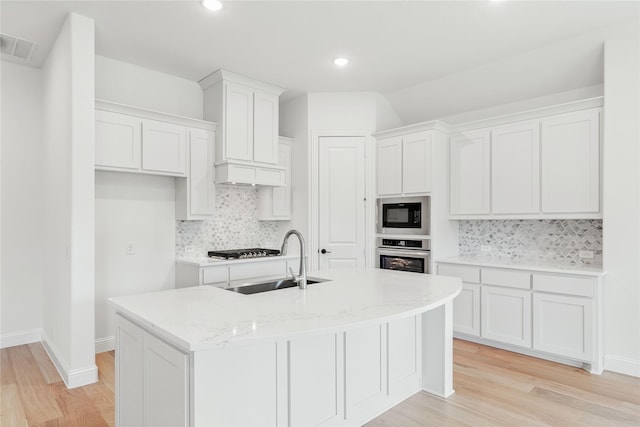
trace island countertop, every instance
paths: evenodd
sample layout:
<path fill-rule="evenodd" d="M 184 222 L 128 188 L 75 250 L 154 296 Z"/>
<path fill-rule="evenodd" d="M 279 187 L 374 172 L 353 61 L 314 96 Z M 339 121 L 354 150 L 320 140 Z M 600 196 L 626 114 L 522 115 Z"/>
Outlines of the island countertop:
<path fill-rule="evenodd" d="M 376 322 L 388 321 L 422 313 L 452 300 L 461 291 L 461 281 L 455 278 L 370 268 L 356 269 L 341 269 L 312 272 L 309 276 L 328 280 L 326 282 L 310 285 L 303 291 L 296 287 L 249 295 L 245 295 L 209 286 L 199 286 L 109 299 L 120 313 L 128 317 L 147 329 L 186 351 L 193 351 L 219 348 L 227 345 L 263 339 L 274 339 L 339 329 L 348 330 Z"/>

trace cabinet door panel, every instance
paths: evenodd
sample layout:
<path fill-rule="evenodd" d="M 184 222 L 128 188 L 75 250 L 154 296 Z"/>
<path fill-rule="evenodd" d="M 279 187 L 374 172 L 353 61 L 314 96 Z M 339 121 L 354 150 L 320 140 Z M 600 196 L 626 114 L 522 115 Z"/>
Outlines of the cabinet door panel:
<path fill-rule="evenodd" d="M 533 296 L 533 315 L 534 323 L 533 327 L 534 349 L 545 351 L 564 356 L 587 361 L 592 359 L 592 339 L 593 331 L 592 322 L 593 300 L 586 298 L 546 294 L 536 292 Z"/>
<path fill-rule="evenodd" d="M 351 417 L 351 413 L 357 406 L 380 397 L 384 394 L 383 383 L 383 347 L 381 324 L 345 332 L 345 396 L 347 416 Z"/>
<path fill-rule="evenodd" d="M 274 217 L 283 218 L 290 218 L 291 214 L 291 145 L 280 144 L 278 165 L 285 168 L 285 187 L 276 187 L 272 189 L 272 213 Z"/>
<path fill-rule="evenodd" d="M 228 160 L 226 159 L 252 161 L 253 159 L 253 89 L 244 86 L 231 83 L 225 83 L 226 113 L 224 123 L 224 142 L 226 150 L 223 151 L 224 158 L 219 160 Z"/>
<path fill-rule="evenodd" d="M 490 134 L 488 130 L 481 130 L 452 136 L 450 142 L 450 210 L 452 215 L 465 214 L 488 214 L 490 210 Z"/>
<path fill-rule="evenodd" d="M 481 292 L 481 323 L 482 337 L 510 344 L 527 347 L 531 347 L 531 316 L 532 312 L 531 303 L 531 292 L 522 290 L 492 287 L 483 285 Z"/>
<path fill-rule="evenodd" d="M 407 382 L 412 382 L 418 373 L 418 359 L 416 333 L 416 317 L 410 317 L 394 321 L 388 323 L 388 390 L 389 394 L 393 394 L 398 390 L 403 388 Z"/>
<path fill-rule="evenodd" d="M 144 334 L 143 330 L 119 315 L 116 318 L 116 407 L 116 416 L 117 424 L 123 426 L 143 426 L 144 414 Z"/>
<path fill-rule="evenodd" d="M 150 171 L 161 172 L 184 175 L 186 171 L 186 130 L 184 126 L 176 125 L 157 121 L 144 120 L 143 125 L 142 148 L 142 169 Z"/>
<path fill-rule="evenodd" d="M 96 109 L 95 114 L 96 125 L 95 132 L 95 166 L 122 168 L 136 170 L 140 170 L 141 132 L 141 119 L 127 115 L 97 110 Z"/>
<path fill-rule="evenodd" d="M 189 425 L 189 373 L 188 356 L 145 332 L 145 392 L 146 396 L 145 421 L 145 426 L 152 427 L 158 427 L 163 426 L 172 427 Z"/>
<path fill-rule="evenodd" d="M 189 178 L 190 188 L 190 213 L 193 215 L 212 215 L 214 208 L 215 194 L 213 170 L 213 133 L 202 130 L 192 129 L 190 132 L 190 174 Z"/>
<path fill-rule="evenodd" d="M 499 128 L 492 130 L 491 150 L 492 156 L 492 213 L 536 213 L 540 211 L 539 170 L 540 166 L 539 145 L 539 122 L 534 122 Z"/>
<path fill-rule="evenodd" d="M 453 327 L 454 331 L 480 337 L 480 286 L 476 284 L 463 283 L 461 293 L 453 300 Z"/>
<path fill-rule="evenodd" d="M 600 171 L 599 112 L 598 108 L 555 116 L 542 120 L 541 147 L 541 177 L 542 209 L 543 213 L 581 213 L 598 212 L 600 203 L 599 196 Z"/>
<path fill-rule="evenodd" d="M 403 146 L 402 150 L 403 162 L 402 192 L 405 194 L 412 194 L 430 192 L 432 185 L 431 163 L 432 161 L 432 138 L 431 134 L 421 133 L 417 134 L 408 135 L 403 138 Z"/>
<path fill-rule="evenodd" d="M 290 415 L 289 426 L 315 426 L 335 419 L 338 415 L 338 407 L 337 403 L 338 387 L 337 379 L 338 373 L 337 359 L 338 360 L 336 334 L 329 334 L 289 341 L 289 411 Z M 314 393 L 307 393 L 311 389 Z"/>
<path fill-rule="evenodd" d="M 402 192 L 402 142 L 401 138 L 388 138 L 378 142 L 377 149 L 377 191 L 379 195 L 400 195 Z"/>
<path fill-rule="evenodd" d="M 261 163 L 266 163 L 274 165 L 278 163 L 278 119 L 279 97 L 271 94 L 256 91 L 254 94 L 254 118 L 253 161 Z"/>

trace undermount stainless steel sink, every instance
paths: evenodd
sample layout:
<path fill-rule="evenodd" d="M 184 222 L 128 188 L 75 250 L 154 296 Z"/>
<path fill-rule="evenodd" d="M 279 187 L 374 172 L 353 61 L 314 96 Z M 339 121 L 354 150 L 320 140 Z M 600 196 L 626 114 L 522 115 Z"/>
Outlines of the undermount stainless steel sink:
<path fill-rule="evenodd" d="M 266 282 L 230 288 L 226 288 L 226 290 L 238 293 L 247 294 L 252 294 L 288 288 L 299 286 L 292 278 L 286 278 L 273 281 Z M 307 278 L 307 285 L 325 282 L 325 279 L 313 278 Z"/>

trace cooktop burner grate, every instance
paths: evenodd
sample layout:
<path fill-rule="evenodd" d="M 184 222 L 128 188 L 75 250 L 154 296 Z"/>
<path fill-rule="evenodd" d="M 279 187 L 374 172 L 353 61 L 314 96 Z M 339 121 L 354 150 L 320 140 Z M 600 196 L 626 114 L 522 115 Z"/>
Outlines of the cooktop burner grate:
<path fill-rule="evenodd" d="M 208 256 L 213 258 L 232 259 L 239 259 L 252 258 L 263 257 L 276 256 L 280 254 L 279 250 L 272 249 L 258 248 L 250 248 L 248 249 L 238 249 L 224 250 L 208 251 Z"/>

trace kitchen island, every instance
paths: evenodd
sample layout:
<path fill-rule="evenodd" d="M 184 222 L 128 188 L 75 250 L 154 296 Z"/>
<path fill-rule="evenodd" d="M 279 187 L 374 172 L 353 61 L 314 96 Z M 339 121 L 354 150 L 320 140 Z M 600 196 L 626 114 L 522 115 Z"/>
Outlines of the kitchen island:
<path fill-rule="evenodd" d="M 309 285 L 307 290 L 290 288 L 250 295 L 245 295 L 209 286 L 201 286 L 111 299 L 117 310 L 116 383 L 116 417 L 118 425 L 178 426 L 255 425 L 360 425 L 422 389 L 445 398 L 452 393 L 452 301 L 461 289 L 461 281 L 455 278 L 377 269 L 340 269 L 310 273 L 326 282 Z"/>

